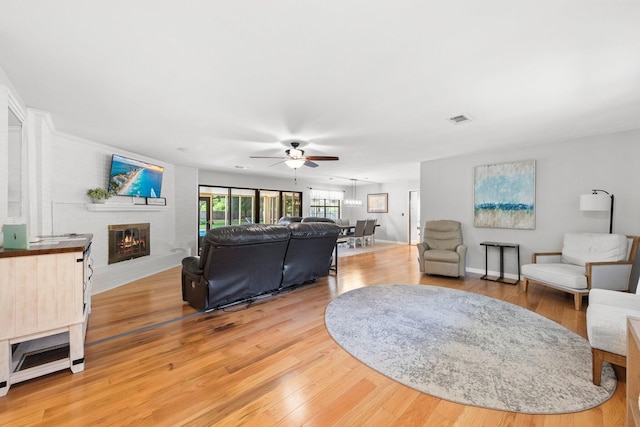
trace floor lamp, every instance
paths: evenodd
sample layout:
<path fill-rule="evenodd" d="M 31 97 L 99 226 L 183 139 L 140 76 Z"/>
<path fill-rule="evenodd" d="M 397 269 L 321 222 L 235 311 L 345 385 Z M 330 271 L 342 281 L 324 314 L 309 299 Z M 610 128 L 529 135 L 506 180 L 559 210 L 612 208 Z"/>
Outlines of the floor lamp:
<path fill-rule="evenodd" d="M 613 233 L 612 232 L 614 201 L 614 195 L 604 190 L 594 189 L 591 194 L 584 194 L 580 196 L 580 211 L 610 211 L 610 215 L 609 234 Z M 605 193 L 607 194 L 599 194 L 599 192 Z"/>

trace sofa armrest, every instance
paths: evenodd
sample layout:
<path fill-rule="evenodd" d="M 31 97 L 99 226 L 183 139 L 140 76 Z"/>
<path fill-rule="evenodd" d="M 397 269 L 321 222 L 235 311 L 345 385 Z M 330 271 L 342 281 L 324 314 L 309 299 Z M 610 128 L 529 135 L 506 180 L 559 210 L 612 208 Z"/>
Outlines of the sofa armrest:
<path fill-rule="evenodd" d="M 424 242 L 423 242 L 416 244 L 416 245 L 418 253 L 418 260 L 419 264 L 420 272 L 425 272 L 424 253 L 425 251 L 429 249 L 429 246 Z"/>
<path fill-rule="evenodd" d="M 599 262 L 585 263 L 588 287 L 591 289 L 605 289 L 617 291 L 628 291 L 631 272 L 634 263 L 628 261 L 621 261 L 617 262 Z"/>
<path fill-rule="evenodd" d="M 532 263 L 557 263 L 561 262 L 562 252 L 540 252 L 536 253 L 532 253 Z"/>
<path fill-rule="evenodd" d="M 637 310 L 640 310 L 640 295 L 602 289 L 592 289 L 589 293 L 589 305 L 598 304 L 607 305 L 615 307 Z"/>
<path fill-rule="evenodd" d="M 183 274 L 189 274 L 193 276 L 199 276 L 203 275 L 204 271 L 199 267 L 200 257 L 194 256 L 190 256 L 192 257 L 187 257 L 182 260 Z"/>

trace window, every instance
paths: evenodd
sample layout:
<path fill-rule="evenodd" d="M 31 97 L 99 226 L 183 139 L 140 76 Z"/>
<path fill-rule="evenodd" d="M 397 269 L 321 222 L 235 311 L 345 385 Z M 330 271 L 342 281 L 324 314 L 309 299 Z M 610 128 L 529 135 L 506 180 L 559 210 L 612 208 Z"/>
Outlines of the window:
<path fill-rule="evenodd" d="M 334 219 L 340 218 L 340 200 L 336 199 L 311 199 L 310 212 L 310 216 L 315 217 L 324 217 Z"/>
<path fill-rule="evenodd" d="M 231 225 L 237 225 L 251 223 L 255 223 L 254 213 L 256 194 L 255 190 L 239 189 L 231 189 L 231 208 L 229 221 Z"/>
<path fill-rule="evenodd" d="M 302 216 L 302 193 L 298 192 L 282 192 L 283 207 L 282 216 Z"/>
<path fill-rule="evenodd" d="M 302 192 L 288 192 L 273 190 L 262 190 L 256 189 L 204 186 L 199 186 L 199 220 L 198 230 L 199 236 L 199 249 L 206 232 L 210 229 L 230 225 L 255 223 L 276 224 L 281 216 L 301 216 Z"/>
<path fill-rule="evenodd" d="M 259 222 L 267 224 L 276 224 L 280 217 L 280 192 L 277 191 L 261 190 L 259 192 L 260 196 L 260 200 L 259 204 L 260 208 Z"/>
<path fill-rule="evenodd" d="M 311 203 L 310 204 L 310 216 L 320 217 L 324 217 L 332 219 L 336 219 L 340 218 L 340 203 L 344 196 L 344 192 L 338 191 L 311 189 L 310 194 Z"/>

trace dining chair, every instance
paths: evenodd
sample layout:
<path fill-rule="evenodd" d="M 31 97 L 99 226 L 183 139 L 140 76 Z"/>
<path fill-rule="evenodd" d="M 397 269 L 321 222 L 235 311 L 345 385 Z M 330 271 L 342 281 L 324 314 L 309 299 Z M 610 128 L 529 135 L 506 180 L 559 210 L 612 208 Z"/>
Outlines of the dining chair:
<path fill-rule="evenodd" d="M 364 241 L 365 245 L 369 244 L 373 245 L 375 243 L 374 236 L 376 225 L 376 221 L 378 220 L 374 218 L 372 219 L 367 219 L 365 224 L 364 235 Z"/>
<path fill-rule="evenodd" d="M 355 248 L 359 239 L 361 246 L 365 246 L 364 238 L 364 234 L 366 222 L 365 220 L 357 220 L 356 223 L 354 232 L 346 235 L 349 237 L 349 244 Z"/>

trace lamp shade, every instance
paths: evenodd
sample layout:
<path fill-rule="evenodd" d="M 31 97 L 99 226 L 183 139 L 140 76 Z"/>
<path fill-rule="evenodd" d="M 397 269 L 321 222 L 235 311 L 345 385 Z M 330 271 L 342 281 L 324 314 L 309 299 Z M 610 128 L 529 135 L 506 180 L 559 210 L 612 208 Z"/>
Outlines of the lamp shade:
<path fill-rule="evenodd" d="M 612 201 L 610 196 L 607 194 L 584 194 L 580 196 L 580 211 L 609 211 L 611 208 Z"/>

